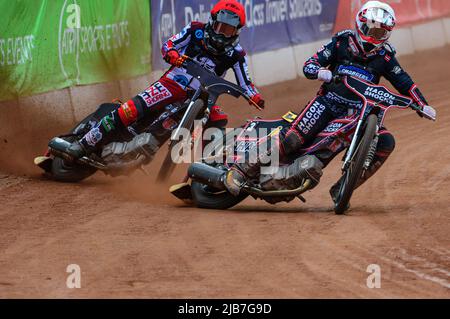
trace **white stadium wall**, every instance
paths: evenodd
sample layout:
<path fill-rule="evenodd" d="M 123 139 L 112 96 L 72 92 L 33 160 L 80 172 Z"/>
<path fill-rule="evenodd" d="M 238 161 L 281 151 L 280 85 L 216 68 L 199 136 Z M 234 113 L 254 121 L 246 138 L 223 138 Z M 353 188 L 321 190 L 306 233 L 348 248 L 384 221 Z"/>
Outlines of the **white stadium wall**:
<path fill-rule="evenodd" d="M 447 42 L 448 43 L 450 43 L 450 18 L 447 18 L 442 20 L 443 22 L 443 26 L 445 31 Z"/>
<path fill-rule="evenodd" d="M 414 42 L 414 48 L 418 51 L 439 47 L 445 45 L 447 39 L 446 38 L 443 20 L 436 20 L 431 22 L 411 27 L 411 30 Z"/>

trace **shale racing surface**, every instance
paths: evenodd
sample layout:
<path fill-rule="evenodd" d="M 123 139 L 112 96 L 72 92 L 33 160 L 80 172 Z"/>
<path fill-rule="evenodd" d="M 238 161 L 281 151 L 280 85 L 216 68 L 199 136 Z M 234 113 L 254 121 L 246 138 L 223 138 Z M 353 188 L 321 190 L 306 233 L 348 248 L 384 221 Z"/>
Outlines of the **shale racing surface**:
<path fill-rule="evenodd" d="M 140 171 L 128 178 L 110 178 L 99 175 L 77 185 L 65 185 L 46 180 L 32 164 L 33 156 L 44 150 L 48 138 L 61 131 L 35 132 L 34 136 L 20 136 L 26 141 L 26 150 L 12 154 L 1 154 L 0 195 L 0 297 L 171 297 L 226 298 L 382 297 L 450 297 L 450 136 L 450 67 L 447 48 L 400 59 L 438 111 L 438 122 L 434 123 L 420 118 L 412 111 L 393 110 L 387 122 L 397 141 L 396 151 L 377 175 L 354 194 L 351 211 L 345 216 L 334 216 L 328 190 L 339 174 L 340 157 L 328 167 L 320 185 L 306 196 L 307 203 L 295 202 L 273 206 L 251 199 L 228 211 L 208 211 L 191 208 L 171 197 L 167 191 L 169 185 L 159 186 L 153 182 L 163 154 L 146 170 L 153 173 L 148 178 Z M 311 81 L 298 80 L 262 89 L 269 105 L 260 117 L 279 117 L 288 109 L 299 110 L 316 91 L 319 84 Z M 227 99 L 222 103 L 233 117 L 231 125 L 237 125 L 257 113 L 244 102 Z M 77 263 L 81 269 L 81 289 L 67 289 L 66 266 Z M 366 286 L 367 268 L 371 263 L 381 266 L 381 289 L 370 289 Z M 180 168 L 170 182 L 178 182 L 184 172 Z"/>

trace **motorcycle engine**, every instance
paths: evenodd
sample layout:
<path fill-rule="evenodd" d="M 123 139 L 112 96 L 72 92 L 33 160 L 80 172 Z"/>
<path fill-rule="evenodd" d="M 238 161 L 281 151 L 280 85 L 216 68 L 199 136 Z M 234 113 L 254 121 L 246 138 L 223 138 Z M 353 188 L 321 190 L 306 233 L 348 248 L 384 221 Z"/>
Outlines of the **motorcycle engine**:
<path fill-rule="evenodd" d="M 143 133 L 136 136 L 129 142 L 114 142 L 105 146 L 102 151 L 102 158 L 111 169 L 124 170 L 136 168 L 140 165 L 148 163 L 152 160 L 159 148 L 159 142 L 151 133 Z"/>
<path fill-rule="evenodd" d="M 322 171 L 323 165 L 321 161 L 314 155 L 306 155 L 297 159 L 291 164 L 286 166 L 276 167 L 273 168 L 272 172 L 266 172 L 260 176 L 260 187 L 264 190 L 278 190 L 295 189 L 301 186 L 306 179 L 310 179 L 313 184 L 311 188 L 317 186 L 323 173 Z M 280 201 L 290 201 L 294 198 L 273 198 L 273 200 Z"/>

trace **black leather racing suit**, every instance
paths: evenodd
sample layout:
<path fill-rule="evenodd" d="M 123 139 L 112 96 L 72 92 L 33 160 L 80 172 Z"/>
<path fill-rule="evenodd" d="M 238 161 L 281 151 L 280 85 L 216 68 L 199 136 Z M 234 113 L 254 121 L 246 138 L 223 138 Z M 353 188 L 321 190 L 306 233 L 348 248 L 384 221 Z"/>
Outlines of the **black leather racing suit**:
<path fill-rule="evenodd" d="M 401 94 L 411 96 L 419 105 L 426 106 L 427 102 L 411 78 L 402 68 L 396 58 L 394 48 L 388 43 L 372 54 L 366 55 L 358 43 L 353 30 L 347 30 L 338 33 L 313 56 L 306 61 L 303 70 L 306 77 L 313 80 L 317 79 L 320 68 L 327 68 L 332 71 L 333 75 L 351 75 L 373 83 L 378 84 L 383 75 Z M 317 95 L 302 111 L 290 127 L 280 131 L 280 156 L 293 155 L 298 150 L 309 143 L 334 119 L 347 116 L 350 109 L 357 109 L 362 107 L 362 102 L 342 84 L 324 84 Z M 395 148 L 395 140 L 391 133 L 382 127 L 375 157 L 369 170 L 359 182 L 357 188 L 378 170 Z M 256 173 L 261 163 L 246 163 L 237 165 L 242 173 L 250 177 Z M 325 166 L 338 154 L 331 154 L 328 156 L 320 158 Z"/>

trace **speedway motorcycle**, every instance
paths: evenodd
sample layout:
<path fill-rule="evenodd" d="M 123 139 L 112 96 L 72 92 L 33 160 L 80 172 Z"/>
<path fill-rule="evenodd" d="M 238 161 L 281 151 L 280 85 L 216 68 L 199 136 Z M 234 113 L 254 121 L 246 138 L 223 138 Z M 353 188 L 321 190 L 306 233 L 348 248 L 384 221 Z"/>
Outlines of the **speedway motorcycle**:
<path fill-rule="evenodd" d="M 224 185 L 224 178 L 230 166 L 241 157 L 249 154 L 242 154 L 242 149 L 250 153 L 262 139 L 266 140 L 292 123 L 298 115 L 290 111 L 279 120 L 266 120 L 256 119 L 248 121 L 243 127 L 241 134 L 237 134 L 233 145 L 223 145 L 219 152 L 214 148 L 215 155 L 229 161 L 210 161 L 212 154 L 208 154 L 200 161 L 190 165 L 186 177 L 192 181 L 189 186 L 188 182 L 172 186 L 171 192 L 180 199 L 192 201 L 198 208 L 227 209 L 239 203 L 249 196 L 274 204 L 280 202 L 289 202 L 297 198 L 304 202 L 306 201 L 302 194 L 318 185 L 322 172 L 323 164 L 319 158 L 346 151 L 343 160 L 342 169 L 343 179 L 335 203 L 334 210 L 336 214 L 343 214 L 347 209 L 357 181 L 372 163 L 378 142 L 379 131 L 383 126 L 386 114 L 391 109 L 404 109 L 411 108 L 419 113 L 423 110 L 408 97 L 394 93 L 382 85 L 375 85 L 351 76 L 336 76 L 332 83 L 336 85 L 343 85 L 362 100 L 362 108 L 346 117 L 333 120 L 314 140 L 299 151 L 294 158 L 287 159 L 274 169 L 260 173 L 256 178 L 247 181 L 238 196 L 234 196 L 227 191 Z M 255 130 L 265 132 L 256 138 L 248 138 L 248 130 Z M 271 132 L 268 136 L 266 132 Z"/>
<path fill-rule="evenodd" d="M 169 149 L 158 175 L 158 180 L 163 181 L 169 177 L 175 166 L 178 158 L 173 158 L 172 149 L 178 143 L 190 143 L 188 139 L 180 140 L 180 133 L 182 129 L 192 132 L 194 127 L 194 121 L 199 120 L 203 127 L 208 123 L 209 115 L 208 105 L 213 105 L 222 94 L 228 94 L 237 98 L 241 96 L 250 101 L 250 97 L 244 92 L 242 88 L 220 77 L 203 67 L 200 62 L 185 56 L 184 66 L 189 74 L 193 76 L 197 88 L 188 92 L 189 98 L 183 103 L 174 103 L 166 106 L 157 119 L 150 123 L 139 122 L 129 126 L 127 131 L 118 133 L 113 139 L 113 141 L 94 153 L 74 161 L 63 152 L 69 142 L 79 139 L 99 123 L 101 119 L 120 105 L 116 103 L 103 104 L 94 112 L 81 121 L 67 134 L 62 135 L 50 142 L 46 154 L 35 158 L 35 164 L 44 170 L 49 177 L 55 180 L 65 182 L 78 182 L 92 175 L 97 171 L 101 171 L 111 176 L 126 175 L 135 170 L 141 169 L 145 172 L 143 166 L 150 163 L 160 146 L 169 140 Z"/>

